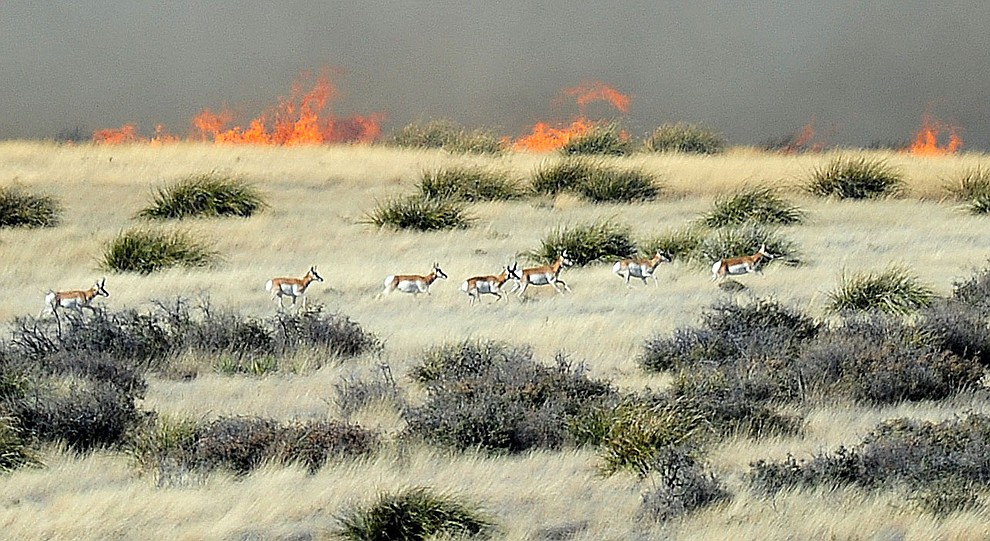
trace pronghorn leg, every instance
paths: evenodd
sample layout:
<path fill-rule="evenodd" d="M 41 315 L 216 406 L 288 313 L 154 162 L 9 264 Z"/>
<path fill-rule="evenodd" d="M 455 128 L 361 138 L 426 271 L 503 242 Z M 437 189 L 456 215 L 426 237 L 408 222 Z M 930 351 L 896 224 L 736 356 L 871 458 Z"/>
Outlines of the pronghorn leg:
<path fill-rule="evenodd" d="M 496 298 L 497 299 L 493 302 L 499 302 L 497 301 L 501 300 L 502 296 L 500 293 L 496 292 L 493 291 L 492 293 Z"/>
<path fill-rule="evenodd" d="M 572 292 L 571 288 L 563 281 L 558 279 L 554 282 L 554 286 L 557 291 L 562 294 L 563 294 L 564 291 Z M 563 286 L 563 290 L 557 288 L 557 284 L 559 284 Z"/>
<path fill-rule="evenodd" d="M 519 288 L 518 287 L 519 291 L 517 295 L 519 298 L 523 298 L 523 295 L 528 286 L 528 283 L 524 282 L 522 282 Z"/>

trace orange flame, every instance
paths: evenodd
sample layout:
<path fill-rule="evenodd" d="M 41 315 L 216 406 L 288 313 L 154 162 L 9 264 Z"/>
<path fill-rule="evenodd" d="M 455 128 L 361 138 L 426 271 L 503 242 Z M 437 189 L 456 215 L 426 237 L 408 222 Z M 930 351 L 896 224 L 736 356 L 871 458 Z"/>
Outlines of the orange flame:
<path fill-rule="evenodd" d="M 916 133 L 913 141 L 905 151 L 916 156 L 943 156 L 956 153 L 962 147 L 962 141 L 958 133 L 958 128 L 941 122 L 930 112 L 926 112 L 922 118 L 922 126 Z M 939 139 L 943 131 L 947 132 L 947 142 L 944 147 L 939 145 Z"/>
<path fill-rule="evenodd" d="M 545 152 L 562 148 L 572 139 L 588 132 L 596 124 L 585 117 L 585 111 L 587 104 L 596 101 L 605 101 L 620 112 L 627 113 L 631 101 L 629 97 L 599 81 L 591 81 L 582 83 L 575 87 L 564 89 L 556 101 L 565 96 L 574 98 L 579 108 L 579 117 L 575 119 L 568 125 L 559 125 L 555 127 L 546 122 L 537 122 L 531 130 L 530 134 L 519 138 L 513 144 L 514 150 L 525 150 L 537 152 Z"/>
<path fill-rule="evenodd" d="M 329 103 L 339 93 L 327 74 L 322 74 L 317 77 L 312 87 L 307 90 L 305 82 L 308 77 L 304 74 L 293 82 L 291 95 L 286 98 L 279 98 L 277 107 L 251 120 L 245 128 L 239 125 L 232 125 L 234 116 L 226 107 L 218 112 L 205 108 L 191 120 L 195 134 L 189 140 L 210 141 L 219 144 L 292 145 L 342 143 L 354 142 L 363 143 L 373 142 L 380 134 L 381 114 L 357 115 L 345 118 L 336 117 L 327 111 Z M 132 143 L 140 140 L 132 123 L 115 130 L 99 130 L 92 135 L 95 142 L 110 144 Z M 154 145 L 178 141 L 178 137 L 167 134 L 162 126 L 157 126 L 155 136 L 145 141 Z"/>

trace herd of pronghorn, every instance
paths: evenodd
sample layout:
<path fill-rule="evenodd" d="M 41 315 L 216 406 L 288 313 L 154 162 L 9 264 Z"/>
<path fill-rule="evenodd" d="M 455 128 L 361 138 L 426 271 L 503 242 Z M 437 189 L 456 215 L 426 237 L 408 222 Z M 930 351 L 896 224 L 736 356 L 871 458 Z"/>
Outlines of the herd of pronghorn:
<path fill-rule="evenodd" d="M 552 264 L 520 269 L 517 264 L 508 265 L 497 275 L 482 275 L 469 278 L 462 283 L 460 290 L 468 295 L 470 304 L 480 300 L 481 295 L 493 295 L 496 302 L 502 298 L 502 289 L 508 281 L 512 280 L 513 284 L 510 294 L 517 291 L 521 299 L 528 286 L 552 286 L 559 294 L 571 290 L 560 277 L 561 271 L 572 264 L 565 249 Z M 48 312 L 57 316 L 57 309 L 73 309 L 81 313 L 83 308 L 97 312 L 91 303 L 98 296 L 109 297 L 104 278 L 87 290 L 51 291 L 45 296 L 45 307 L 42 313 Z M 313 265 L 303 278 L 278 277 L 267 280 L 264 289 L 272 294 L 272 301 L 278 303 L 280 309 L 284 309 L 283 298 L 290 297 L 294 307 L 297 299 L 304 299 L 305 292 L 312 283 L 324 281 Z M 623 259 L 613 265 L 613 272 L 625 281 L 628 288 L 631 278 L 641 279 L 645 285 L 651 277 L 657 287 L 658 281 L 655 272 L 662 262 L 671 262 L 671 255 L 659 251 L 650 259 Z M 415 295 L 422 293 L 429 294 L 430 286 L 438 279 L 448 279 L 438 263 L 434 263 L 432 272 L 426 275 L 404 274 L 389 275 L 385 280 L 382 296 L 396 290 Z M 755 254 L 718 260 L 712 266 L 712 282 L 728 276 L 758 272 L 761 259 L 774 259 L 763 244 Z"/>

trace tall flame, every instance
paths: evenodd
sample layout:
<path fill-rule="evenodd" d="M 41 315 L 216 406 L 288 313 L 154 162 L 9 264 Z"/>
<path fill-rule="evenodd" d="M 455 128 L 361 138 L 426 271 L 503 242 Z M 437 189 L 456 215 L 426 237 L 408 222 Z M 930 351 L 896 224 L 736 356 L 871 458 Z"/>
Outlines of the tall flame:
<path fill-rule="evenodd" d="M 958 128 L 944 123 L 939 120 L 929 112 L 925 112 L 922 118 L 922 126 L 916 133 L 913 141 L 905 150 L 910 154 L 918 156 L 942 156 L 956 153 L 962 147 L 962 141 L 958 133 Z M 944 130 L 947 140 L 944 146 L 940 146 L 939 139 Z"/>
<path fill-rule="evenodd" d="M 362 143 L 372 143 L 380 134 L 381 114 L 355 115 L 345 118 L 336 117 L 328 111 L 330 102 L 339 92 L 325 72 L 316 77 L 311 88 L 306 83 L 307 75 L 303 74 L 293 82 L 291 94 L 278 100 L 278 105 L 249 121 L 246 127 L 233 123 L 234 114 L 226 108 L 214 111 L 206 107 L 192 119 L 193 134 L 189 140 L 210 141 L 219 144 L 296 145 L 355 142 Z M 136 125 L 128 124 L 118 129 L 100 130 L 93 134 L 94 142 L 109 144 L 131 143 L 141 141 L 157 144 L 179 141 L 178 137 L 168 134 L 162 126 L 157 126 L 155 136 L 150 139 L 142 139 L 136 135 Z"/>
<path fill-rule="evenodd" d="M 596 124 L 586 118 L 586 107 L 589 103 L 597 101 L 604 101 L 620 112 L 627 113 L 630 103 L 630 98 L 600 81 L 588 81 L 574 87 L 564 89 L 555 101 L 559 101 L 564 97 L 573 98 L 579 109 L 579 117 L 571 121 L 569 125 L 559 124 L 555 126 L 547 122 L 537 122 L 528 135 L 518 138 L 513 144 L 514 150 L 525 150 L 539 152 L 544 152 L 562 148 L 572 139 L 587 133 Z"/>

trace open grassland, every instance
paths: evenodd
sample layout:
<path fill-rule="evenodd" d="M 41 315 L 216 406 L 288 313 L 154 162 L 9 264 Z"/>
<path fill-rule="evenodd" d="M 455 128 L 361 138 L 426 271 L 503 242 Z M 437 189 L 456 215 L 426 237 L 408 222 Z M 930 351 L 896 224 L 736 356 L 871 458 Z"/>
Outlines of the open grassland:
<path fill-rule="evenodd" d="M 83 289 L 105 275 L 110 296 L 94 303 L 112 309 L 154 310 L 151 301 L 183 297 L 251 317 L 268 317 L 276 311 L 263 284 L 275 275 L 301 277 L 314 264 L 325 281 L 311 285 L 308 301 L 347 315 L 384 341 L 382 351 L 324 365 L 303 351 L 286 362 L 286 369 L 260 377 L 235 376 L 208 369 L 210 361 L 191 356 L 181 361 L 201 368 L 191 380 L 152 375 L 140 409 L 197 420 L 246 414 L 288 420 L 340 419 L 343 411 L 334 388 L 348 378 L 373 378 L 384 361 L 412 403 L 423 400 L 408 376 L 425 349 L 470 338 L 501 340 L 534 348 L 534 358 L 549 362 L 558 351 L 587 366 L 590 377 L 607 379 L 622 391 L 665 388 L 671 376 L 645 372 L 636 360 L 647 337 L 697 324 L 704 310 L 720 299 L 773 298 L 825 320 L 829 293 L 848 275 L 902 265 L 942 296 L 986 264 L 990 255 L 990 221 L 964 212 L 946 196 L 945 185 L 987 160 L 978 154 L 926 159 L 899 154 L 856 151 L 783 155 L 738 148 L 721 155 L 637 154 L 606 161 L 655 173 L 663 189 L 655 201 L 627 204 L 593 204 L 568 194 L 469 204 L 475 223 L 468 229 L 425 233 L 378 229 L 365 222 L 377 202 L 414 193 L 423 173 L 444 167 L 479 166 L 496 168 L 525 183 L 541 165 L 559 156 L 527 153 L 481 156 L 360 146 L 268 148 L 181 144 L 161 146 L 72 146 L 30 142 L 0 142 L 0 183 L 56 196 L 65 208 L 57 228 L 0 229 L 0 291 L 0 324 L 41 311 L 46 290 Z M 357 412 L 351 420 L 384 433 L 382 452 L 369 458 L 329 464 L 313 475 L 300 468 L 268 465 L 241 478 L 217 473 L 160 487 L 156 475 L 140 472 L 126 454 L 105 449 L 81 456 L 57 447 L 45 448 L 42 469 L 21 469 L 0 477 L 0 524 L 5 538 L 323 538 L 331 534 L 337 514 L 382 492 L 425 485 L 479 502 L 498 521 L 505 539 L 976 539 L 990 537 L 988 492 L 980 491 L 978 506 L 940 518 L 921 512 L 895 490 L 873 492 L 857 488 L 792 490 L 767 499 L 752 492 L 743 480 L 752 460 L 798 458 L 857 442 L 880 421 L 895 417 L 942 420 L 964 412 L 990 413 L 990 402 L 980 388 L 945 400 L 874 407 L 837 400 L 806 409 L 804 433 L 756 440 L 736 436 L 714 447 L 708 459 L 734 495 L 733 500 L 660 525 L 640 515 L 641 496 L 651 483 L 624 473 L 603 478 L 595 450 L 586 448 L 497 456 L 394 443 L 405 422 L 394 408 L 382 403 Z M 806 223 L 777 229 L 799 249 L 801 266 L 770 265 L 764 274 L 739 277 L 748 288 L 733 294 L 712 285 L 707 267 L 676 260 L 659 268 L 660 288 L 634 281 L 628 290 L 605 263 L 564 270 L 562 277 L 574 292 L 561 296 L 545 288 L 529 288 L 525 302 L 511 295 L 494 304 L 489 296 L 473 307 L 458 287 L 470 275 L 493 274 L 535 248 L 551 230 L 605 220 L 627 225 L 638 242 L 696 223 L 717 198 L 753 186 L 772 187 L 806 213 Z M 154 226 L 191 233 L 221 255 L 209 268 L 169 270 L 148 275 L 113 273 L 98 269 L 104 248 L 121 232 L 148 223 L 136 215 L 165 183 L 213 171 L 250 181 L 266 199 L 269 208 L 250 218 L 196 219 Z M 901 197 L 867 201 L 817 199 L 800 189 L 812 172 L 839 154 L 881 159 L 904 174 L 905 186 Z M 436 261 L 450 278 L 433 284 L 430 296 L 380 295 L 387 274 L 427 274 Z"/>

